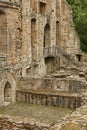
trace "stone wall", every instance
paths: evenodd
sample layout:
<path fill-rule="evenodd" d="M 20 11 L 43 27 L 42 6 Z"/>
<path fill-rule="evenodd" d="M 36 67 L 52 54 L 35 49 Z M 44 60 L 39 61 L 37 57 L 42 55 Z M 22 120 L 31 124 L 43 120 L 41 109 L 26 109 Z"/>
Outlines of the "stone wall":
<path fill-rule="evenodd" d="M 79 52 L 79 39 L 76 33 L 74 25 L 72 18 L 71 8 L 65 0 L 62 0 L 60 3 L 60 0 L 54 1 L 56 0 L 39 1 L 39 0 L 37 1 L 32 1 L 24 2 L 22 1 L 22 24 L 22 62 L 22 75 L 25 76 L 27 75 L 28 76 L 26 72 L 26 69 L 30 68 L 30 75 L 39 76 L 41 77 L 42 76 L 49 72 L 50 71 L 47 71 L 49 67 L 47 66 L 46 62 L 48 59 L 50 66 L 54 66 L 53 64 L 54 60 L 51 60 L 51 63 L 48 56 L 46 57 L 47 59 L 45 59 L 44 54 L 45 53 L 43 53 L 47 46 L 49 48 L 55 46 L 55 47 L 57 46 L 58 47 L 67 53 L 67 52 L 73 55 L 74 59 L 76 58 L 74 57 L 77 52 Z M 47 26 L 49 27 L 49 35 L 49 39 L 46 38 L 48 34 L 46 34 L 48 31 L 45 31 Z M 32 21 L 35 21 L 35 26 L 32 26 Z M 59 58 L 62 60 L 63 57 Z M 59 68 L 54 67 L 57 69 Z M 73 49 L 74 51 L 74 52 L 72 51 Z M 31 29 L 33 28 L 34 30 Z M 30 5 L 30 9 L 29 7 Z M 28 38 L 27 36 L 28 34 Z"/>
<path fill-rule="evenodd" d="M 26 1 L 22 0 L 23 1 L 15 0 L 17 1 L 11 0 L 13 1 L 3 0 L 5 1 L 0 1 L 0 14 L 4 14 L 1 16 L 0 29 L 0 30 L 4 30 L 3 35 L 1 38 L 2 39 L 0 44 L 6 44 L 6 50 L 3 51 L 7 52 L 3 55 L 2 54 L 2 48 L 1 50 L 0 57 L 1 65 L 1 69 L 0 74 L 1 72 L 0 84 L 2 101 L 4 101 L 4 91 L 6 83 L 9 82 L 12 87 L 12 97 L 13 95 L 12 102 L 15 98 L 15 94 L 16 90 L 22 89 L 25 90 L 31 90 L 33 89 L 38 91 L 41 89 L 48 91 L 48 90 L 59 91 L 81 91 L 86 89 L 85 84 L 86 83 L 82 84 L 78 81 L 76 82 L 77 78 L 75 81 L 71 78 L 66 78 L 63 73 L 63 75 L 59 75 L 57 79 L 55 75 L 53 78 L 41 78 L 47 74 L 51 74 L 58 70 L 59 73 L 59 69 L 64 65 L 69 65 L 74 64 L 75 59 L 75 55 L 78 51 L 79 54 L 79 40 L 77 35 L 75 29 L 72 18 L 72 14 L 71 9 L 67 2 L 64 0 L 30 0 Z M 71 63 L 67 64 L 67 62 L 71 61 L 71 58 L 68 59 L 63 57 L 67 56 L 67 53 L 69 53 L 68 57 L 73 57 L 73 59 Z M 69 75 L 70 77 L 70 74 L 76 76 L 77 70 L 75 72 L 74 68 L 72 73 L 71 71 Z M 3 24 L 3 20 L 5 21 Z M 65 72 L 68 73 L 68 71 Z M 64 76 L 63 78 L 61 77 Z"/>
<path fill-rule="evenodd" d="M 54 47 L 59 48 L 59 49 L 68 53 L 74 57 L 76 52 L 79 52 L 79 40 L 77 35 L 76 34 L 75 28 L 73 23 L 71 9 L 67 2 L 65 0 L 59 1 L 61 0 L 54 0 L 48 1 L 50 0 L 44 1 L 34 1 L 25 1 L 27 2 L 16 0 L 18 1 L 9 1 L 8 0 L 0 2 L 0 7 L 3 12 L 3 9 L 7 20 L 7 35 L 5 38 L 7 37 L 7 48 L 6 52 L 8 56 L 6 61 L 10 68 L 11 67 L 14 71 L 20 71 L 15 73 L 17 74 L 15 75 L 21 76 L 21 75 L 25 77 L 31 75 L 29 76 L 41 77 L 51 71 L 57 70 L 61 64 L 59 66 L 59 62 L 55 62 L 58 61 L 54 59 L 60 59 L 60 63 L 64 57 L 60 56 L 60 54 L 56 54 L 56 50 L 54 50 Z M 47 55 L 45 58 L 44 51 L 46 52 L 46 49 L 48 49 L 47 53 Z M 54 63 L 58 65 L 58 67 L 54 66 Z M 49 49 L 51 53 L 48 53 Z M 76 51 L 72 51 L 73 50 L 74 50 Z"/>
<path fill-rule="evenodd" d="M 0 104 L 3 105 L 5 101 L 8 102 L 23 101 L 29 103 L 35 104 L 50 105 L 61 107 L 67 107 L 75 109 L 81 105 L 82 101 L 81 92 L 86 91 L 86 86 L 87 84 L 85 79 L 87 79 L 86 66 L 87 58 L 86 54 L 82 54 L 80 48 L 79 39 L 77 34 L 75 28 L 72 18 L 72 12 L 71 8 L 65 0 L 24 0 L 20 1 L 20 0 L 4 0 L 0 2 L 0 60 Z M 23 129 L 41 130 L 39 129 L 45 130 L 49 127 L 40 126 L 40 128 L 36 125 L 30 125 L 28 122 L 26 126 L 24 122 L 20 123 L 12 122 L 14 121 L 7 118 L 0 118 L 0 129 Z M 40 78 L 44 76 L 44 75 L 52 73 L 56 71 L 59 73 L 59 69 L 64 65 L 69 66 L 73 65 L 78 66 L 78 62 L 84 62 L 84 64 L 81 64 L 84 70 L 81 74 L 80 71 L 72 68 L 69 70 L 65 68 L 66 74 L 64 73 L 59 75 L 55 75 L 51 77 Z M 73 63 L 77 60 L 77 64 Z M 81 55 L 81 60 L 79 59 Z M 64 58 L 67 57 L 69 58 Z"/>
<path fill-rule="evenodd" d="M 86 91 L 87 87 L 86 89 L 86 82 L 83 81 L 85 80 L 81 81 L 79 80 L 83 80 L 81 78 L 77 78 L 75 79 L 74 77 L 70 78 L 71 77 L 66 77 L 66 75 L 60 75 L 56 74 L 53 79 L 51 76 L 50 78 L 46 77 L 47 78 L 30 78 L 28 77 L 24 78 L 20 78 L 17 83 L 17 89 L 30 90 L 39 91 L 39 90 L 51 92 L 52 91 L 58 92 L 56 91 L 74 92 L 82 92 Z M 76 80 L 78 79 L 78 81 Z"/>
<path fill-rule="evenodd" d="M 2 52 L 0 52 L 0 56 L 4 58 L 4 56 L 6 61 L 6 65 L 13 66 L 16 64 L 19 64 L 18 61 L 19 63 L 18 59 L 19 61 L 18 49 L 19 39 L 20 41 L 19 32 L 19 23 L 20 23 L 19 19 L 19 15 L 18 6 L 14 4 L 12 4 L 8 2 L 1 1 L 0 4 L 0 10 L 4 15 L 3 14 L 3 18 L 4 19 L 0 18 L 1 19 L 0 26 L 0 30 L 2 33 L 2 47 L 3 47 L 5 48 L 2 48 Z M 2 26 L 2 22 L 3 20 L 3 24 Z M 5 42 L 5 46 L 4 46 L 4 42 Z M 5 52 L 3 55 L 4 50 Z M 6 17 L 6 21 L 5 19 Z"/>
<path fill-rule="evenodd" d="M 74 24 L 72 18 L 72 12 L 71 8 L 66 1 L 67 0 L 62 0 L 61 3 L 61 38 L 62 36 L 61 41 L 61 45 L 59 46 L 63 47 L 63 50 L 66 51 L 66 52 L 71 54 L 74 55 L 77 53 L 79 53 L 80 49 L 80 45 L 79 42 L 80 44 L 79 38 L 76 32 Z"/>
<path fill-rule="evenodd" d="M 31 91 L 31 92 L 26 91 L 28 92 L 24 91 L 17 91 L 16 94 L 16 101 L 19 102 L 26 102 L 32 104 L 45 105 L 54 106 L 66 108 L 69 107 L 67 108 L 76 109 L 78 107 L 80 107 L 82 103 L 82 100 L 80 96 L 75 96 L 74 93 L 71 97 L 71 95 L 69 96 L 68 94 L 58 93 L 60 94 L 47 93 L 47 95 L 45 91 L 45 93 L 41 92 L 36 92 L 38 93 L 34 92 Z"/>

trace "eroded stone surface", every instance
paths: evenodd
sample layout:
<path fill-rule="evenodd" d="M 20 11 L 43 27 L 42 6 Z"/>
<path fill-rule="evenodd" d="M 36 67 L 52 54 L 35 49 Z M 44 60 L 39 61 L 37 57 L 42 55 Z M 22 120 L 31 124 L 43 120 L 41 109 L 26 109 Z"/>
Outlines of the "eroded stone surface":
<path fill-rule="evenodd" d="M 81 129 L 79 130 L 86 130 L 87 128 L 87 105 L 83 106 L 79 108 L 69 116 L 66 118 L 62 124 L 59 125 L 61 126 L 58 126 L 57 130 L 71 130 L 72 129 L 77 130 Z"/>
<path fill-rule="evenodd" d="M 75 28 L 72 18 L 72 12 L 71 8 L 65 0 L 7 0 L 1 0 L 0 3 L 0 105 L 8 104 L 17 100 L 22 101 L 26 101 L 31 100 L 30 103 L 38 103 L 42 104 L 42 99 L 44 99 L 43 104 L 48 104 L 52 105 L 53 103 L 63 107 L 68 106 L 72 108 L 77 107 L 86 103 L 87 101 L 87 87 L 86 89 L 87 83 L 87 72 L 86 74 L 87 66 L 87 55 L 80 50 L 80 42 L 77 34 Z M 12 126 L 11 130 L 13 128 L 13 123 L 10 122 Z M 41 98 L 43 94 L 46 98 Z M 25 129 L 23 124 L 21 129 Z M 14 129 L 19 129 L 15 125 Z M 5 122 L 9 122 L 7 118 Z M 33 98 L 29 98 L 30 95 Z M 77 100 L 81 99 L 81 102 Z M 43 129 L 48 129 L 47 127 Z"/>

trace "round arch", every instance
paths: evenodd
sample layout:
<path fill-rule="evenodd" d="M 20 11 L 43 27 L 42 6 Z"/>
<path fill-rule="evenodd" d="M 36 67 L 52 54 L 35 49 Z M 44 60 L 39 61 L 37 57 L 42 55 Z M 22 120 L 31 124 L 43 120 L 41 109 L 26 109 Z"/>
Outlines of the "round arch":
<path fill-rule="evenodd" d="M 56 46 L 60 47 L 59 46 L 59 41 L 60 43 L 59 38 L 60 33 L 59 26 L 59 21 L 56 21 Z"/>
<path fill-rule="evenodd" d="M 32 19 L 31 20 L 31 43 L 32 57 L 32 61 L 35 61 L 36 60 L 36 56 L 37 50 L 36 52 L 37 42 L 37 31 L 36 22 L 37 22 L 35 18 L 34 18 Z"/>
<path fill-rule="evenodd" d="M 7 81 L 4 88 L 4 101 L 8 102 L 12 102 L 12 89 L 11 84 Z"/>
<path fill-rule="evenodd" d="M 0 82 L 0 100 L 1 98 L 0 103 L 3 104 L 5 102 L 15 102 L 16 100 L 16 83 L 15 79 L 11 73 L 7 73 L 5 77 L 6 77 L 6 79 L 2 79 Z"/>
<path fill-rule="evenodd" d="M 48 23 L 45 25 L 44 32 L 44 47 L 49 47 L 51 43 L 50 38 L 50 25 Z"/>

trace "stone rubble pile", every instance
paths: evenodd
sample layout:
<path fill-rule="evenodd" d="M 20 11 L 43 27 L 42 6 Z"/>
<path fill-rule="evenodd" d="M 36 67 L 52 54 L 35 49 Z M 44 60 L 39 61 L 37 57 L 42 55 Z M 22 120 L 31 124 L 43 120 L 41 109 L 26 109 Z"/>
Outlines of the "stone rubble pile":
<path fill-rule="evenodd" d="M 87 105 L 85 105 L 81 107 L 76 109 L 76 111 L 72 112 L 72 114 L 67 116 L 67 118 L 66 116 L 62 123 L 58 124 L 60 125 L 55 125 L 56 130 L 87 130 Z"/>
<path fill-rule="evenodd" d="M 50 126 L 51 125 L 47 124 L 41 123 L 37 121 L 37 123 L 34 119 L 30 119 L 26 118 L 22 119 L 21 117 L 13 117 L 4 115 L 0 115 L 0 130 L 49 130 Z"/>

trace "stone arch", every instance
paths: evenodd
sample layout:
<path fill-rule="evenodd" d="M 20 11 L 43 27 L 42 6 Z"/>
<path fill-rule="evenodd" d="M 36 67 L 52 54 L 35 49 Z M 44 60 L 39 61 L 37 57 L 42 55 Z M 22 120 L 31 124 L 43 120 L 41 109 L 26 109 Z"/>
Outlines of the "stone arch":
<path fill-rule="evenodd" d="M 0 54 L 7 54 L 7 20 L 5 12 L 2 10 L 0 10 Z"/>
<path fill-rule="evenodd" d="M 60 31 L 59 28 L 59 21 L 56 21 L 56 46 L 60 47 L 59 46 L 59 36 L 60 32 L 58 31 Z"/>
<path fill-rule="evenodd" d="M 35 39 L 37 39 L 37 35 L 36 24 L 36 19 L 34 18 L 35 19 L 31 19 L 31 43 L 32 57 L 32 61 L 35 61 L 37 53 L 36 55 L 36 44 L 37 40 Z"/>
<path fill-rule="evenodd" d="M 7 81 L 4 88 L 4 101 L 8 102 L 12 102 L 12 89 L 11 84 Z"/>
<path fill-rule="evenodd" d="M 0 82 L 0 104 L 3 105 L 5 101 L 6 102 L 15 102 L 16 100 L 16 83 L 15 78 L 11 73 L 7 73 L 5 76 L 6 77 L 5 80 L 3 76 L 2 80 Z M 8 91 L 12 92 L 11 93 L 11 98 L 8 98 L 11 100 L 8 100 L 5 98 L 6 94 L 5 96 L 6 90 L 6 89 L 10 89 Z"/>
<path fill-rule="evenodd" d="M 44 32 L 44 47 L 50 47 L 51 43 L 50 36 L 50 25 L 48 23 L 45 25 Z"/>

